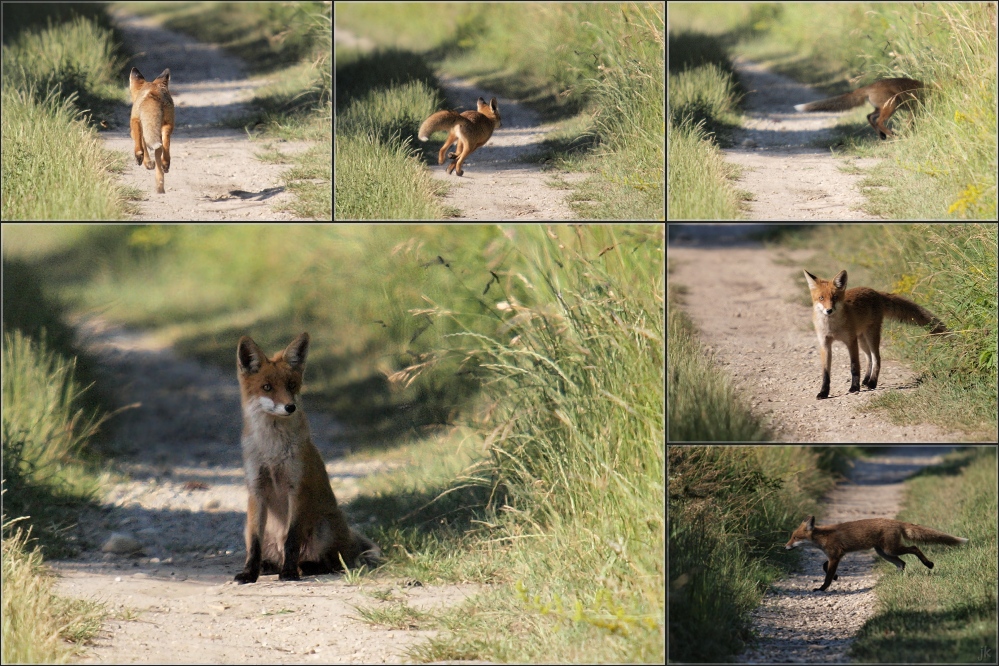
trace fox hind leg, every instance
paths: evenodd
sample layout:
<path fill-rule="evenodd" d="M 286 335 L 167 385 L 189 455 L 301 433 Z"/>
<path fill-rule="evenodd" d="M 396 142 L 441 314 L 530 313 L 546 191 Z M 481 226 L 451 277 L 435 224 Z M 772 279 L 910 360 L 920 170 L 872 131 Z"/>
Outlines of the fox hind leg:
<path fill-rule="evenodd" d="M 881 140 L 886 140 L 889 136 L 893 136 L 893 134 L 889 128 L 884 124 L 891 115 L 891 113 L 884 114 L 882 110 L 877 109 L 866 117 L 867 118 L 872 127 L 878 132 Z"/>

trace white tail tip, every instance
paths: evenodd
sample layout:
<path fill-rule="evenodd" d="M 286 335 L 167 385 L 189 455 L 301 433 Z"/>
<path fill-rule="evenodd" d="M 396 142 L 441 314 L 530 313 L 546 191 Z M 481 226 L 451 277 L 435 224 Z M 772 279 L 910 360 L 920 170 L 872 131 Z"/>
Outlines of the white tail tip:
<path fill-rule="evenodd" d="M 807 104 L 799 104 L 794 106 L 795 110 L 801 112 L 805 112 Z"/>

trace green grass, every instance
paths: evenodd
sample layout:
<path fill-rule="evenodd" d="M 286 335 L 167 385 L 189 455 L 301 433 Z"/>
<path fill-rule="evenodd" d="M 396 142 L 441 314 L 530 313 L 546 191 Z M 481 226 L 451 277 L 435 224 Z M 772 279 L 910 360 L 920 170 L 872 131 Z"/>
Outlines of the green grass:
<path fill-rule="evenodd" d="M 920 562 L 910 562 L 903 575 L 899 575 L 894 565 L 879 559 L 878 567 L 883 571 L 875 590 L 878 596 L 878 612 L 862 626 L 850 656 L 861 662 L 946 663 L 978 662 L 984 650 L 996 651 L 996 627 L 997 544 L 994 523 L 984 518 L 997 512 L 995 449 L 973 449 L 952 457 L 942 466 L 926 470 L 907 482 L 909 501 L 898 519 L 932 527 L 949 534 L 968 538 L 970 543 L 960 546 L 921 546 L 935 566 L 931 574 Z"/>

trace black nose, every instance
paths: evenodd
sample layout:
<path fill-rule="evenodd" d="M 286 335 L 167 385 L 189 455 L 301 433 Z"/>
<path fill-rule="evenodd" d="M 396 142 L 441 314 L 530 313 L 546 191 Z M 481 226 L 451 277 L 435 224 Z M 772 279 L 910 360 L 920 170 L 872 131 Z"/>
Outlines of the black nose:
<path fill-rule="evenodd" d="M 295 409 L 296 411 L 296 406 L 293 404 L 288 404 L 285 409 L 288 414 L 294 413 Z"/>

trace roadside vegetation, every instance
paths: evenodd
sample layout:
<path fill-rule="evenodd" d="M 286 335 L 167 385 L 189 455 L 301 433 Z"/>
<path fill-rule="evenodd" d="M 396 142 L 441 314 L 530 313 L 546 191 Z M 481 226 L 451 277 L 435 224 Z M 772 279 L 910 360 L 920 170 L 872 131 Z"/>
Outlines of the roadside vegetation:
<path fill-rule="evenodd" d="M 2 124 L 4 194 L 2 216 L 4 220 L 102 220 L 126 218 L 129 200 L 139 195 L 116 184 L 116 177 L 133 157 L 104 150 L 98 133 L 108 126 L 115 106 L 128 103 L 128 54 L 106 13 L 107 5 L 30 3 L 4 5 Z M 218 4 L 168 3 L 128 3 L 128 9 L 157 14 L 173 28 L 251 55 L 254 72 L 268 75 L 280 82 L 259 92 L 254 111 L 233 123 L 276 138 L 315 141 L 317 147 L 299 156 L 288 173 L 289 188 L 297 191 L 296 213 L 323 219 L 331 217 L 332 145 L 332 30 L 330 8 L 320 3 L 298 3 L 292 7 L 275 3 Z"/>
<path fill-rule="evenodd" d="M 767 441 L 773 438 L 773 434 L 744 402 L 730 380 L 713 362 L 698 340 L 696 330 L 689 318 L 679 307 L 683 300 L 683 286 L 671 285 L 669 298 L 671 306 L 668 313 L 668 355 L 667 364 L 670 370 L 667 381 L 669 442 L 738 442 Z"/>
<path fill-rule="evenodd" d="M 770 583 L 796 568 L 798 551 L 785 551 L 783 544 L 805 515 L 816 515 L 822 525 L 817 499 L 830 489 L 851 458 L 865 455 L 856 447 L 670 447 L 668 451 L 669 486 L 670 634 L 670 660 L 681 662 L 724 662 L 751 643 L 749 612 L 757 606 Z M 942 465 L 924 470 L 909 482 L 909 502 L 898 519 L 923 524 L 971 539 L 965 548 L 947 550 L 947 574 L 928 576 L 881 576 L 876 588 L 880 610 L 862 628 L 852 656 L 868 663 L 897 661 L 939 663 L 975 661 L 981 649 L 995 648 L 997 558 L 994 519 L 996 511 L 996 450 L 990 447 L 960 451 L 949 455 Z M 879 559 L 879 570 L 895 574 L 895 566 Z"/>
<path fill-rule="evenodd" d="M 661 662 L 665 654 L 664 360 L 663 235 L 662 227 L 300 227 L 43 227 L 16 227 L 4 245 L 30 267 L 46 266 L 44 285 L 78 312 L 95 311 L 110 319 L 157 331 L 181 352 L 230 369 L 234 341 L 247 332 L 268 349 L 301 329 L 313 334 L 308 399 L 340 418 L 356 456 L 406 460 L 407 466 L 369 481 L 352 508 L 380 519 L 367 533 L 386 548 L 389 562 L 373 574 L 434 582 L 471 581 L 485 585 L 485 591 L 454 611 L 432 618 L 409 609 L 408 621 L 442 633 L 412 654 L 422 660 Z M 395 627 L 399 617 L 359 610 L 368 621 Z"/>
<path fill-rule="evenodd" d="M 428 177 L 426 165 L 436 168 L 437 149 L 417 142 L 416 130 L 430 113 L 445 107 L 436 76 L 441 73 L 473 79 L 478 85 L 499 91 L 539 111 L 547 121 L 560 121 L 560 128 L 534 159 L 548 165 L 556 181 L 560 170 L 591 172 L 583 183 L 561 185 L 576 190 L 569 201 L 578 216 L 590 219 L 663 219 L 665 194 L 663 139 L 664 4 L 658 3 L 604 4 L 420 4 L 362 3 L 337 6 L 337 25 L 379 45 L 374 51 L 337 45 L 337 59 L 337 219 L 385 219 L 438 218 L 448 215 L 434 197 L 441 187 Z M 474 110 L 474 98 L 463 105 Z M 379 183 L 374 197 L 371 182 Z"/>
<path fill-rule="evenodd" d="M 854 3 L 769 5 L 692 3 L 671 7 L 669 136 L 707 135 L 710 147 L 698 149 L 682 141 L 670 148 L 670 219 L 730 219 L 723 204 L 738 198 L 725 170 L 711 168 L 714 145 L 727 146 L 732 128 L 738 121 L 731 112 L 740 91 L 733 81 L 731 60 L 739 56 L 837 95 L 882 78 L 909 77 L 927 83 L 925 105 L 912 120 L 907 112 L 895 115 L 893 124 L 904 127 L 898 140 L 878 142 L 864 118 L 870 108 L 843 115 L 840 130 L 827 146 L 853 155 L 885 158 L 870 171 L 865 192 L 870 213 L 893 219 L 996 219 L 997 209 L 995 156 L 997 148 L 997 56 L 994 13 L 989 5 L 885 5 Z"/>
<path fill-rule="evenodd" d="M 106 613 L 100 603 L 62 599 L 51 593 L 52 582 L 42 565 L 42 557 L 70 555 L 73 545 L 65 533 L 82 506 L 93 503 L 106 476 L 98 471 L 92 451 L 86 449 L 103 421 L 104 408 L 92 393 L 88 394 L 77 367 L 71 331 L 62 321 L 63 311 L 40 287 L 40 275 L 24 262 L 3 260 L 4 299 L 2 374 L 3 537 L 3 614 L 2 655 L 4 663 L 62 663 L 71 657 L 77 644 L 96 634 Z"/>

